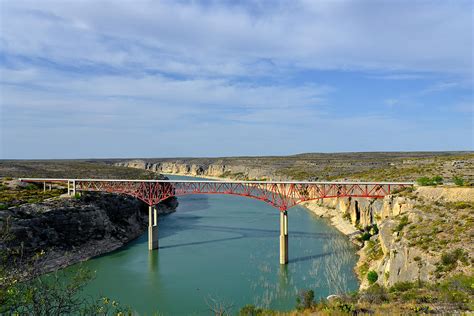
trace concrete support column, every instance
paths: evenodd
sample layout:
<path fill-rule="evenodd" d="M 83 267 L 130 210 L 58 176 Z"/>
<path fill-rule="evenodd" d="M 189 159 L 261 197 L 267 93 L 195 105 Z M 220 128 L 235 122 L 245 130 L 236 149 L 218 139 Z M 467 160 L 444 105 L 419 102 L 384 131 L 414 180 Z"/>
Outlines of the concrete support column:
<path fill-rule="evenodd" d="M 46 182 L 43 182 L 43 192 L 46 192 Z"/>
<path fill-rule="evenodd" d="M 76 194 L 76 182 L 74 179 L 72 182 L 72 195 L 75 196 Z"/>
<path fill-rule="evenodd" d="M 288 216 L 287 211 L 280 211 L 280 264 L 284 265 L 288 263 Z"/>
<path fill-rule="evenodd" d="M 157 215 L 157 211 L 155 207 L 153 206 L 149 206 L 149 216 L 148 237 L 148 248 L 149 250 L 158 249 L 158 228 Z"/>
<path fill-rule="evenodd" d="M 67 188 L 67 193 L 70 197 L 71 194 L 70 187 L 70 182 L 68 179 Z"/>

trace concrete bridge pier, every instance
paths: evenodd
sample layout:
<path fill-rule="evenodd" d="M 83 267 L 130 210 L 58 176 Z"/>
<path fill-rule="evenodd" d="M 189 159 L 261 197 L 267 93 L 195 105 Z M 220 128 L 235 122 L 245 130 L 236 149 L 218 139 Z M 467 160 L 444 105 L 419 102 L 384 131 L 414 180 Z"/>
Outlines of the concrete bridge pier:
<path fill-rule="evenodd" d="M 284 265 L 288 263 L 288 215 L 286 210 L 284 211 L 280 211 L 280 264 Z"/>
<path fill-rule="evenodd" d="M 68 187 L 67 185 L 68 191 L 68 195 L 71 196 L 75 196 L 76 192 L 76 182 L 75 180 L 69 181 L 69 179 L 67 183 Z"/>
<path fill-rule="evenodd" d="M 149 216 L 148 237 L 148 248 L 149 250 L 158 249 L 158 217 L 157 210 L 155 206 L 149 206 Z"/>

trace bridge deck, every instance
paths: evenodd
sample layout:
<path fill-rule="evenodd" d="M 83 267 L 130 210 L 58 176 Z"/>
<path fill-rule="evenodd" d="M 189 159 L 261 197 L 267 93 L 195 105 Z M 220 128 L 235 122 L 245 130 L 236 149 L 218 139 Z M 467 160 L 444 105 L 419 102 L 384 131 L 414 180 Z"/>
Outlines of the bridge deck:
<path fill-rule="evenodd" d="M 344 185 L 414 185 L 414 182 L 375 182 L 353 181 L 256 181 L 248 180 L 250 181 L 240 180 L 150 180 L 128 179 L 100 179 L 60 178 L 19 178 L 20 181 L 30 182 L 61 182 L 76 181 L 99 182 L 126 182 L 149 183 L 224 183 L 255 184 L 313 184 Z"/>

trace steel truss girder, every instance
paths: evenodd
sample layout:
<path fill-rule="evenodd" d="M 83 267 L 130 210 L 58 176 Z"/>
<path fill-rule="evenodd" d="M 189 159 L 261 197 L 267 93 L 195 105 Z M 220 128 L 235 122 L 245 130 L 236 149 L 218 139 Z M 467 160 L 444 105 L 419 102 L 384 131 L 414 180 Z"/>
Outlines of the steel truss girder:
<path fill-rule="evenodd" d="M 162 201 L 174 196 L 180 196 L 192 194 L 227 194 L 253 198 L 264 202 L 283 211 L 306 201 L 330 198 L 355 197 L 364 198 L 382 198 L 397 189 L 401 189 L 409 185 L 397 183 L 372 183 L 368 184 L 346 183 L 297 183 L 293 182 L 283 183 L 248 182 L 242 181 L 237 182 L 183 181 L 167 181 L 161 182 L 116 180 L 112 181 L 102 180 L 98 181 L 90 180 L 75 180 L 77 191 L 95 191 L 126 194 L 137 198 L 149 205 L 155 205 Z"/>

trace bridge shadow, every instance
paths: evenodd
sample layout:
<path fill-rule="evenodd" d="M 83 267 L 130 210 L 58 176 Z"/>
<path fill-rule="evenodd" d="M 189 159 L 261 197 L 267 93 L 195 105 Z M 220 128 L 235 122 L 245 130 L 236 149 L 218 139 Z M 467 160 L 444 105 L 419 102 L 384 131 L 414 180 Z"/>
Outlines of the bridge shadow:
<path fill-rule="evenodd" d="M 276 229 L 262 229 L 258 228 L 238 227 L 227 226 L 209 225 L 202 225 L 181 223 L 183 222 L 180 218 L 180 223 L 176 225 L 172 224 L 171 225 L 167 225 L 166 229 L 178 230 L 182 231 L 187 229 L 191 230 L 212 231 L 230 233 L 235 233 L 239 234 L 243 237 L 270 237 L 277 236 L 281 233 Z M 339 236 L 338 234 L 334 233 L 316 233 L 297 231 L 291 231 L 291 228 L 289 232 L 290 237 L 298 237 L 320 239 L 330 239 Z M 186 219 L 192 222 L 197 220 L 199 217 L 194 218 Z"/>
<path fill-rule="evenodd" d="M 238 236 L 236 237 L 232 237 L 216 239 L 203 241 L 193 242 L 184 243 L 172 245 L 162 246 L 158 247 L 161 249 L 175 248 L 179 247 L 192 246 L 206 244 L 220 242 L 232 240 L 235 240 L 245 238 L 242 236 Z"/>
<path fill-rule="evenodd" d="M 318 259 L 338 253 L 335 251 L 333 252 L 329 252 L 318 254 L 301 257 L 293 258 L 289 258 L 288 262 L 289 264 L 299 262 L 307 261 L 311 260 Z"/>
<path fill-rule="evenodd" d="M 210 208 L 210 204 L 209 199 L 207 195 L 187 195 L 185 196 L 181 196 L 179 197 L 179 201 L 180 205 L 178 206 L 177 211 L 181 213 L 189 213 L 199 211 L 206 210 Z M 190 204 L 193 207 L 189 207 Z"/>

